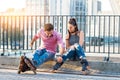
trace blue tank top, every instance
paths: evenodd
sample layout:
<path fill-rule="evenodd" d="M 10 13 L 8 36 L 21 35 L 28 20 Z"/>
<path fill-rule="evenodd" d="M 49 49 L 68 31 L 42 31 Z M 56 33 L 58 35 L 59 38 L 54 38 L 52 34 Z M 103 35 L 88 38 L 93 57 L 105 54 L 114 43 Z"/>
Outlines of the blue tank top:
<path fill-rule="evenodd" d="M 76 33 L 76 35 L 71 35 L 69 39 L 69 43 L 70 45 L 74 45 L 75 43 L 79 43 L 79 37 Z"/>

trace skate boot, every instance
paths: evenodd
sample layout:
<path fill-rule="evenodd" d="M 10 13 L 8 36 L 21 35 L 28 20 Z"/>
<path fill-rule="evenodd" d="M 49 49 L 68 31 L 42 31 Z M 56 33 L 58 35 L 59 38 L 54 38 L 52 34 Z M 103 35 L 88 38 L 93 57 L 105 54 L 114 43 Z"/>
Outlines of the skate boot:
<path fill-rule="evenodd" d="M 20 61 L 18 68 L 18 74 L 21 74 L 19 73 L 24 72 L 30 70 L 30 66 L 29 68 L 28 66 L 25 62 L 24 60 L 24 56 L 21 56 Z"/>
<path fill-rule="evenodd" d="M 31 70 L 35 73 L 33 74 L 36 74 L 36 68 L 33 64 L 29 58 L 25 57 L 24 56 L 24 60 L 27 65 L 30 69 Z"/>

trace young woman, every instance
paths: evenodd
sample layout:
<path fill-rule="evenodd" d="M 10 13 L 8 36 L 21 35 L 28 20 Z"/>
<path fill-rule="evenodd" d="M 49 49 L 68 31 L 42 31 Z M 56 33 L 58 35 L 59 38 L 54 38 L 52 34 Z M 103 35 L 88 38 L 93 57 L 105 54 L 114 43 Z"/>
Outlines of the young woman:
<path fill-rule="evenodd" d="M 86 59 L 85 53 L 82 47 L 84 42 L 84 35 L 83 31 L 79 31 L 78 28 L 77 22 L 76 22 L 75 18 L 71 18 L 68 23 L 68 34 L 66 36 L 66 47 L 67 49 L 66 54 L 68 55 L 62 55 L 62 56 L 57 58 L 57 62 L 54 66 L 52 71 L 56 70 L 61 67 L 63 63 L 64 63 L 66 59 L 70 59 L 74 57 L 75 56 L 77 56 L 80 61 L 80 62 L 82 65 L 82 70 L 83 74 L 87 74 L 88 73 L 89 65 L 87 60 Z"/>

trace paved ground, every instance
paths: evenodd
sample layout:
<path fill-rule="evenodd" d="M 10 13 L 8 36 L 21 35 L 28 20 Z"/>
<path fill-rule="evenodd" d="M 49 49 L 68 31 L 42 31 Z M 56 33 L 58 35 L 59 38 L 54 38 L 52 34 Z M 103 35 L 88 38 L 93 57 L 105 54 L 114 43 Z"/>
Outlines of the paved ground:
<path fill-rule="evenodd" d="M 100 76 L 94 76 L 84 75 L 80 75 L 66 74 L 51 73 L 39 72 L 37 72 L 37 75 L 33 75 L 33 73 L 31 72 L 27 72 L 23 74 L 17 74 L 17 70 L 4 69 L 0 69 L 0 80 L 120 80 L 120 77 L 118 77 L 110 76 L 112 77 L 108 76 L 110 77 Z"/>

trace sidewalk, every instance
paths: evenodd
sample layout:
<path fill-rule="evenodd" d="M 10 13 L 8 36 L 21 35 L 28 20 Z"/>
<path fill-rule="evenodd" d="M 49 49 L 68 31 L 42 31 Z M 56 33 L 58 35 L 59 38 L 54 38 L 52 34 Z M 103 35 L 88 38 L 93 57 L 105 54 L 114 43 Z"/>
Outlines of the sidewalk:
<path fill-rule="evenodd" d="M 119 59 L 120 55 L 119 57 L 120 54 L 112 54 L 113 57 L 110 57 L 110 61 L 106 62 L 108 61 L 104 61 L 104 56 L 107 56 L 104 54 L 95 54 L 94 52 L 94 56 L 92 53 L 87 53 L 86 56 L 87 54 L 87 58 L 91 67 L 92 71 L 97 74 L 99 73 L 100 74 L 111 74 L 120 75 L 120 66 L 119 68 L 120 64 L 120 57 Z M 19 68 L 18 67 L 19 61 L 19 57 L 8 57 L 2 56 L 4 57 L 0 57 L 0 68 L 15 69 Z M 64 65 L 59 69 L 61 70 L 65 71 L 64 70 L 69 72 L 70 71 L 74 71 L 72 72 L 77 71 L 75 72 L 81 71 L 81 63 L 80 65 L 79 61 L 66 61 Z M 55 63 L 55 61 L 51 61 L 47 62 L 44 64 L 40 66 L 38 70 L 40 71 L 41 70 L 48 70 L 52 68 L 52 67 Z"/>
<path fill-rule="evenodd" d="M 120 80 L 120 76 L 116 75 L 85 75 L 73 74 L 75 73 L 71 74 L 67 74 L 69 73 L 63 74 L 65 73 L 61 74 L 63 73 L 51 73 L 41 72 L 37 72 L 37 75 L 33 75 L 33 73 L 31 72 L 27 72 L 22 74 L 18 74 L 17 75 L 16 70 L 6 69 L 0 69 L 0 80 Z"/>

